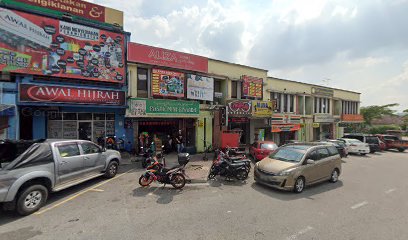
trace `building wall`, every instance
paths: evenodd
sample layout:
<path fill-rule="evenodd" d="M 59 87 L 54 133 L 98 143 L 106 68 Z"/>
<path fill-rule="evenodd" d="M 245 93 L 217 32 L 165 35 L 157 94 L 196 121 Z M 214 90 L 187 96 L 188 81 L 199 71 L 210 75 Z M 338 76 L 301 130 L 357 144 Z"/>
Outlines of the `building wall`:
<path fill-rule="evenodd" d="M 130 64 L 130 63 L 127 65 L 128 69 L 128 96 L 135 97 L 137 97 L 137 64 Z"/>
<path fill-rule="evenodd" d="M 206 142 L 207 148 L 210 144 L 214 144 L 212 143 L 213 135 L 213 117 L 210 111 L 206 110 L 203 109 L 206 108 L 206 105 L 200 105 L 200 115 L 197 122 L 196 127 L 196 146 L 197 152 L 203 152 L 205 151 L 204 144 L 204 129 L 205 131 Z M 204 124 L 205 122 L 205 127 L 201 124 Z"/>

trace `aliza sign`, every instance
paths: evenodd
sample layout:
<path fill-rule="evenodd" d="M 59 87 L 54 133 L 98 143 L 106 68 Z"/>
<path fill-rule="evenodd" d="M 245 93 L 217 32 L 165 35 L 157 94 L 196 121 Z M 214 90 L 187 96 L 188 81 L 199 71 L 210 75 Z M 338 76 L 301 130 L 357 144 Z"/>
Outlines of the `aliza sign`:
<path fill-rule="evenodd" d="M 143 99 L 131 98 L 128 102 L 129 107 L 128 108 L 127 117 L 149 117 L 156 116 L 179 117 L 199 117 L 200 107 L 199 102 L 195 101 L 187 101 L 156 99 Z"/>

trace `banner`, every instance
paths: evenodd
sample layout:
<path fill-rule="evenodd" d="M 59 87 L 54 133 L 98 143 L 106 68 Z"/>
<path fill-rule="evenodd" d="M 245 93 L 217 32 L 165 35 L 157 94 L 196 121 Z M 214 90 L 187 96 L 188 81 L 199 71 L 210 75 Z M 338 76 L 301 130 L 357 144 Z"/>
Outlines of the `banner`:
<path fill-rule="evenodd" d="M 190 101 L 155 99 L 142 99 L 132 98 L 128 100 L 129 107 L 126 116 L 129 117 L 155 117 L 159 116 L 170 117 L 198 117 L 200 112 L 200 106 L 199 102 L 195 101 Z"/>
<path fill-rule="evenodd" d="M 174 51 L 166 49 L 149 46 L 136 43 L 128 43 L 128 62 L 144 63 L 152 65 L 160 66 L 169 67 L 199 72 L 208 73 L 208 60 L 207 58 L 191 54 Z"/>
<path fill-rule="evenodd" d="M 37 85 L 29 84 L 20 84 L 19 97 L 19 102 L 25 102 L 52 103 L 63 103 L 84 104 L 107 105 L 121 106 L 125 104 L 125 92 L 123 91 L 104 90 L 84 88 L 80 88 L 60 86 Z"/>
<path fill-rule="evenodd" d="M 254 101 L 252 102 L 253 108 L 253 116 L 258 117 L 272 117 L 272 111 L 273 105 L 272 107 L 272 102 L 268 101 Z"/>
<path fill-rule="evenodd" d="M 244 97 L 261 98 L 262 98 L 263 94 L 263 79 L 261 78 L 253 77 L 244 75 L 242 78 L 243 82 L 242 83 L 242 92 Z"/>
<path fill-rule="evenodd" d="M 228 111 L 228 115 L 232 117 L 250 117 L 252 113 L 252 102 L 249 100 L 229 100 L 227 101 Z"/>
<path fill-rule="evenodd" d="M 280 132 L 297 131 L 301 129 L 301 128 L 300 124 L 283 124 L 279 125 L 272 125 L 271 128 L 271 132 L 277 133 Z"/>
<path fill-rule="evenodd" d="M 47 76 L 88 80 L 120 83 L 124 83 L 125 72 L 124 59 L 124 35 L 120 34 L 48 18 L 11 10 L 0 8 L 0 71 Z"/>
<path fill-rule="evenodd" d="M 214 95 L 214 80 L 213 78 L 196 75 L 190 74 L 186 74 L 187 82 L 187 98 L 190 99 L 202 100 L 209 101 L 213 101 Z"/>
<path fill-rule="evenodd" d="M 184 93 L 185 80 L 184 79 L 184 73 L 178 72 L 169 71 L 160 69 L 152 69 L 152 95 L 155 96 L 171 97 L 184 98 L 185 94 Z"/>

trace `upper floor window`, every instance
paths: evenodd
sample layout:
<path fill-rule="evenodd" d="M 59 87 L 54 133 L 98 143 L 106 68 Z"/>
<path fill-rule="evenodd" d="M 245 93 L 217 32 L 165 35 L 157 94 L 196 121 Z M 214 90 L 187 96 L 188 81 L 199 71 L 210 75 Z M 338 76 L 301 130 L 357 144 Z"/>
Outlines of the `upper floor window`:
<path fill-rule="evenodd" d="M 137 73 L 137 83 L 138 97 L 148 97 L 148 69 L 142 68 L 138 68 Z"/>
<path fill-rule="evenodd" d="M 342 114 L 359 114 L 359 102 L 353 101 L 342 101 Z"/>
<path fill-rule="evenodd" d="M 214 82 L 214 92 L 221 92 L 221 80 L 219 80 L 215 79 Z"/>
<path fill-rule="evenodd" d="M 286 113 L 294 113 L 296 108 L 295 107 L 295 95 L 293 94 L 286 94 L 282 93 L 272 92 L 270 98 L 272 100 L 276 101 L 276 105 L 275 112 Z"/>
<path fill-rule="evenodd" d="M 328 98 L 316 97 L 314 99 L 314 113 L 318 113 L 329 114 L 331 111 L 331 99 Z"/>
<path fill-rule="evenodd" d="M 238 82 L 236 81 L 232 81 L 231 84 L 231 98 L 237 98 L 238 96 Z"/>

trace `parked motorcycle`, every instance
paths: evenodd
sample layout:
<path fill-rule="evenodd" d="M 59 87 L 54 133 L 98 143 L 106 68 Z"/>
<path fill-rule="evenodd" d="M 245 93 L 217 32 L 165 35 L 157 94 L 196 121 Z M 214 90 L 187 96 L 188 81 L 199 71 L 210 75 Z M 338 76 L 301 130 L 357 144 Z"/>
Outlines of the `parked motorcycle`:
<path fill-rule="evenodd" d="M 221 154 L 221 157 L 233 163 L 245 163 L 245 166 L 247 167 L 248 173 L 251 169 L 251 160 L 250 160 L 246 157 L 245 153 L 239 152 L 235 149 L 229 148 L 227 148 L 223 151 L 218 151 L 217 156 L 220 156 Z"/>
<path fill-rule="evenodd" d="M 214 179 L 218 175 L 223 176 L 227 179 L 235 178 L 239 180 L 247 180 L 250 169 L 250 162 L 244 161 L 239 161 L 233 162 L 229 160 L 228 159 L 226 154 L 221 151 L 220 151 L 216 160 L 214 160 L 209 172 L 208 179 Z M 247 166 L 249 163 L 249 167 Z"/>
<path fill-rule="evenodd" d="M 158 161 L 156 157 L 151 158 L 151 164 L 147 167 L 147 171 L 139 178 L 139 184 L 144 187 L 150 185 L 153 181 L 157 181 L 164 184 L 171 184 L 174 188 L 179 189 L 183 188 L 186 184 L 186 180 L 184 174 L 184 169 L 190 160 L 190 155 L 187 153 L 180 153 L 178 156 L 178 161 L 179 165 L 172 168 L 166 168 L 163 164 Z M 162 158 L 162 152 L 157 156 Z"/>

